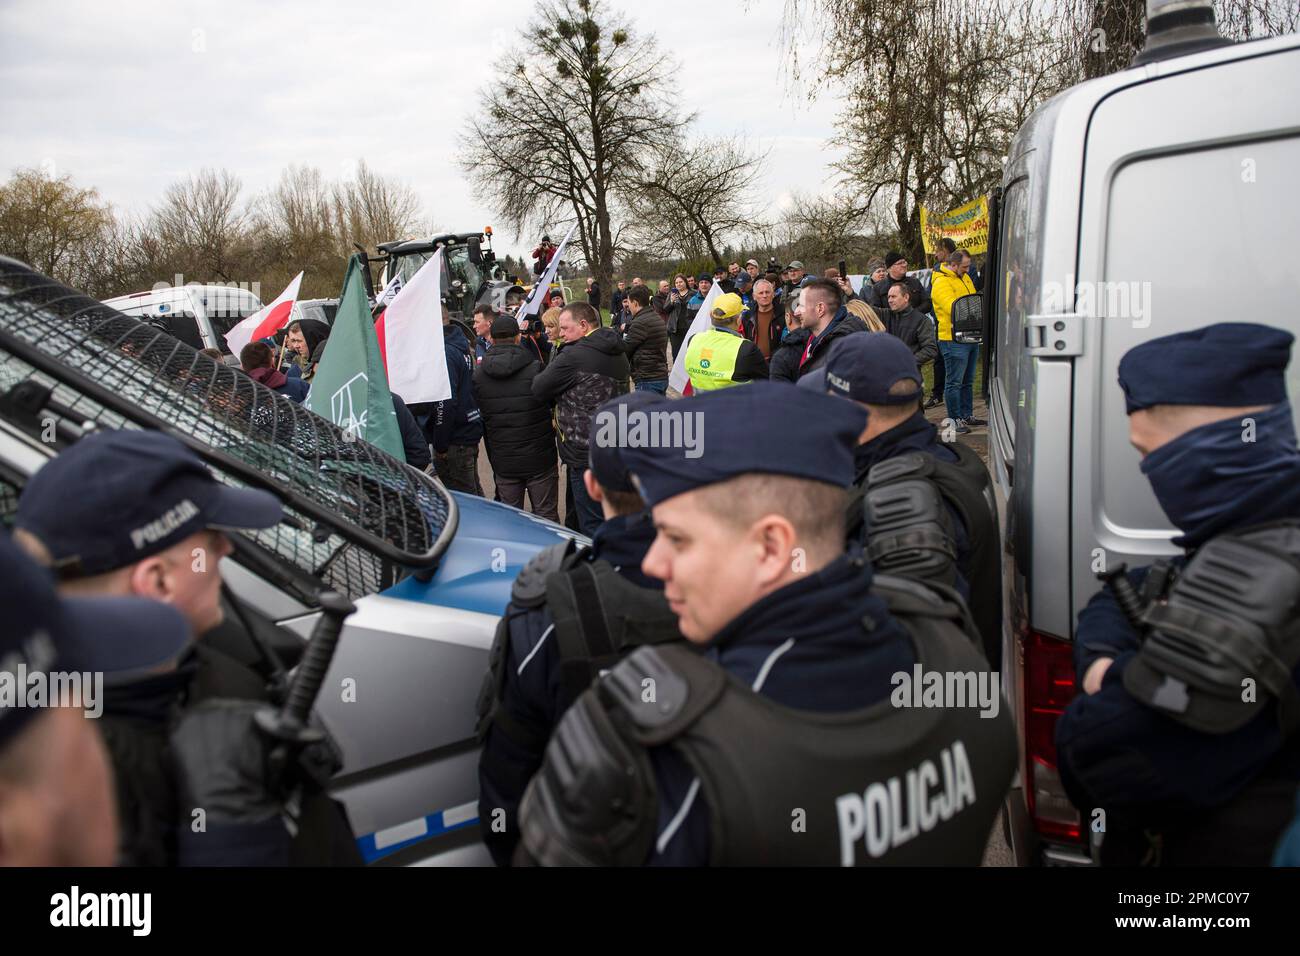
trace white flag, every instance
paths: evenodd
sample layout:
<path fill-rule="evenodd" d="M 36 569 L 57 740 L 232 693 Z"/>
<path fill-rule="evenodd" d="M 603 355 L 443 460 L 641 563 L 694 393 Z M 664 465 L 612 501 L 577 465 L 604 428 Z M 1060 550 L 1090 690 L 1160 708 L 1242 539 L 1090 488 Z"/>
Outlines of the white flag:
<path fill-rule="evenodd" d="M 405 404 L 439 401 L 452 397 L 443 338 L 441 290 L 443 251 L 440 247 L 435 253 L 395 295 L 375 327 L 385 360 L 390 391 L 400 396 Z"/>
<path fill-rule="evenodd" d="M 520 308 L 516 318 L 523 319 L 537 312 L 541 302 L 554 278 L 568 242 L 577 223 L 570 227 L 563 240 L 557 248 L 542 276 L 534 287 L 528 298 Z"/>
<path fill-rule="evenodd" d="M 722 294 L 720 284 L 714 282 L 696 314 L 687 335 L 683 340 L 683 345 L 675 359 L 669 379 L 669 386 L 680 393 L 685 394 L 689 379 L 685 366 L 685 356 L 691 336 L 706 331 L 712 327 L 711 311 L 714 301 Z"/>
<path fill-rule="evenodd" d="M 270 336 L 290 322 L 293 308 L 304 272 L 300 272 L 288 285 L 278 298 L 258 312 L 245 318 L 226 333 L 225 340 L 231 352 L 238 358 L 243 348 L 252 341 L 259 340 Z"/>
<path fill-rule="evenodd" d="M 376 302 L 374 308 L 385 307 L 397 294 L 402 289 L 403 283 L 402 277 L 399 270 L 385 286 Z"/>

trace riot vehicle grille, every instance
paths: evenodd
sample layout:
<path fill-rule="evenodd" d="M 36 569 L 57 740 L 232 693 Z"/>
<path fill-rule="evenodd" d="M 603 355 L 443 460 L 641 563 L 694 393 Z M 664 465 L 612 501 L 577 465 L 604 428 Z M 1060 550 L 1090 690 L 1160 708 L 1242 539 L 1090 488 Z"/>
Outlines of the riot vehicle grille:
<path fill-rule="evenodd" d="M 10 421 L 16 408 L 36 409 L 25 430 L 57 443 L 52 422 L 59 420 L 59 437 L 93 428 L 154 428 L 173 435 L 199 454 L 224 483 L 270 489 L 284 502 L 286 518 L 278 527 L 245 535 L 297 569 L 354 598 L 381 591 L 409 573 L 430 573 L 455 533 L 456 505 L 439 483 L 228 366 L 144 322 L 126 316 L 11 259 L 0 257 L 0 400 Z"/>

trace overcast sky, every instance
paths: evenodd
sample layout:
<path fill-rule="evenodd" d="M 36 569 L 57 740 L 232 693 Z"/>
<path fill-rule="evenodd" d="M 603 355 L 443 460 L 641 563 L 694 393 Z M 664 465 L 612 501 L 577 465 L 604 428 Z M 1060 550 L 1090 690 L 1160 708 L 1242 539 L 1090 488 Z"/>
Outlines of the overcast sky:
<path fill-rule="evenodd" d="M 247 197 L 271 185 L 289 163 L 316 165 L 328 179 L 346 175 L 357 159 L 411 184 L 421 197 L 424 215 L 442 229 L 469 230 L 493 222 L 493 214 L 474 199 L 455 161 L 455 138 L 494 66 L 506 63 L 532 13 L 533 0 L 344 2 L 282 3 L 121 0 L 0 0 L 0 121 L 0 170 L 6 178 L 16 166 L 41 166 L 97 189 L 120 210 L 143 213 L 171 182 L 205 166 L 229 168 L 242 179 Z M 662 0 L 647 4 L 610 0 L 610 6 L 631 13 L 634 25 L 656 34 L 664 51 L 675 57 L 682 109 L 697 112 L 699 134 L 741 137 L 756 147 L 770 150 L 765 191 L 779 205 L 792 189 L 820 191 L 827 183 L 832 156 L 825 147 L 838 105 L 830 96 L 811 103 L 791 92 L 780 59 L 783 0 Z M 502 234 L 498 252 L 520 252 L 515 236 Z"/>

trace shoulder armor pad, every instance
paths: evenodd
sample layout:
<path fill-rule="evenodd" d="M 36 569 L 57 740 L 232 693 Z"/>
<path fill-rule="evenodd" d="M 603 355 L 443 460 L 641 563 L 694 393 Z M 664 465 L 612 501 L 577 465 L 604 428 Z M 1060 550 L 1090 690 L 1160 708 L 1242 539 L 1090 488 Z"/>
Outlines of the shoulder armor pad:
<path fill-rule="evenodd" d="M 549 576 L 563 567 L 565 559 L 576 552 L 576 544 L 571 538 L 539 551 L 526 564 L 517 577 L 512 587 L 511 600 L 517 607 L 536 607 L 544 603 L 546 595 L 546 581 Z"/>
<path fill-rule="evenodd" d="M 868 554 L 874 566 L 887 573 L 900 574 L 950 584 L 955 580 L 956 568 L 955 536 L 951 517 L 944 505 L 940 492 L 928 477 L 908 477 L 867 488 L 864 504 Z"/>
<path fill-rule="evenodd" d="M 917 478 L 928 477 L 933 471 L 933 457 L 920 452 L 912 452 L 881 461 L 872 467 L 868 472 L 866 486 L 869 489 L 907 478 Z"/>
<path fill-rule="evenodd" d="M 655 834 L 658 805 L 653 771 L 644 748 L 618 731 L 595 693 L 588 691 L 563 715 L 547 748 L 542 766 L 526 790 L 518 811 L 522 854 L 532 862 L 545 866 L 586 865 L 640 865 L 647 859 Z"/>
<path fill-rule="evenodd" d="M 705 660 L 691 649 L 678 645 L 643 645 L 616 666 L 599 685 L 601 694 L 630 718 L 639 740 L 647 744 L 659 744 L 671 739 L 708 709 L 724 689 L 727 677 L 721 668 Z"/>

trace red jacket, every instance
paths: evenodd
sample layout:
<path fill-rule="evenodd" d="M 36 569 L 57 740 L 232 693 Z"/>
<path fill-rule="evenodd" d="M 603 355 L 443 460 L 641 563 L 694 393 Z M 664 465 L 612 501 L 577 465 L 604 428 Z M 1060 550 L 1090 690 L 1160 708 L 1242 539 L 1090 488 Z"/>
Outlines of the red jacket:
<path fill-rule="evenodd" d="M 534 274 L 540 275 L 549 264 L 555 253 L 556 247 L 545 248 L 540 245 L 532 251 L 531 256 L 534 259 L 539 260 L 534 266 Z"/>

